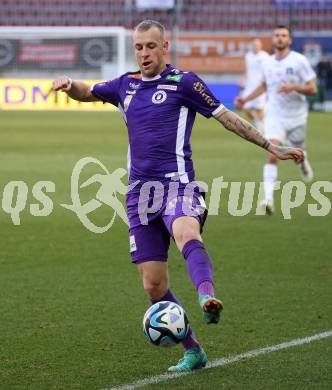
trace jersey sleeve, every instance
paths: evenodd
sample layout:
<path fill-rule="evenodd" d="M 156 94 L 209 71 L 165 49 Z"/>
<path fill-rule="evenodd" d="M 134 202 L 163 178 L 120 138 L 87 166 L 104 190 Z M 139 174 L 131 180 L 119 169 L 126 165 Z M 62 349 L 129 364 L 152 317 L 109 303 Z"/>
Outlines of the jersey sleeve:
<path fill-rule="evenodd" d="M 302 58 L 302 63 L 299 71 L 300 75 L 304 82 L 307 82 L 316 78 L 316 75 L 310 64 L 308 60 L 304 55 Z"/>
<path fill-rule="evenodd" d="M 209 89 L 205 83 L 196 74 L 189 72 L 183 79 L 183 95 L 184 105 L 194 111 L 198 112 L 207 118 L 209 118 L 214 115 L 221 110 L 224 106 L 220 102 L 213 94 Z"/>
<path fill-rule="evenodd" d="M 91 87 L 91 91 L 93 95 L 105 103 L 106 102 L 110 103 L 117 107 L 119 103 L 120 99 L 119 94 L 120 83 L 120 79 L 115 79 L 113 80 L 107 81 L 95 84 Z"/>

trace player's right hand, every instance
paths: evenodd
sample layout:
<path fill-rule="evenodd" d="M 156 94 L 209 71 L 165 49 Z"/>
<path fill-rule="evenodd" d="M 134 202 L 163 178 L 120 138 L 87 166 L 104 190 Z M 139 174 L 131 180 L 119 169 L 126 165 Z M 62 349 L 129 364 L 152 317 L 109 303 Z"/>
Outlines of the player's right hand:
<path fill-rule="evenodd" d="M 65 75 L 57 78 L 52 82 L 52 89 L 55 91 L 60 91 L 67 92 L 71 89 L 72 85 L 72 79 Z"/>

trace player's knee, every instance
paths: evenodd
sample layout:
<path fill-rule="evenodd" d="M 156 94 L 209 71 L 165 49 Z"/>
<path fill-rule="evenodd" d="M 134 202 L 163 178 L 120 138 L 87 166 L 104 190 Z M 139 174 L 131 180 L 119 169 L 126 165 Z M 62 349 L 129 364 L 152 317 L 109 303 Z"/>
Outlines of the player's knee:
<path fill-rule="evenodd" d="M 151 299 L 157 300 L 163 297 L 166 293 L 168 289 L 168 285 L 166 280 L 156 280 L 144 279 L 143 282 L 143 286 L 146 293 Z"/>
<path fill-rule="evenodd" d="M 182 250 L 183 246 L 188 242 L 192 240 L 201 240 L 200 234 L 196 229 L 192 227 L 188 227 L 188 228 L 178 232 L 177 233 L 174 237 L 176 243 L 179 249 Z"/>

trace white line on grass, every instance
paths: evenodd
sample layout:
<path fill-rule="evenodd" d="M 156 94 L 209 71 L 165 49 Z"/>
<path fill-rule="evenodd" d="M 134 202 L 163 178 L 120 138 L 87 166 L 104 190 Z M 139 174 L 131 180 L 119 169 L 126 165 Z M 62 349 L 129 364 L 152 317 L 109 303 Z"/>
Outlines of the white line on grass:
<path fill-rule="evenodd" d="M 206 369 L 223 366 L 237 362 L 241 360 L 249 359 L 257 356 L 292 347 L 310 343 L 314 341 L 326 338 L 332 336 L 332 329 L 312 336 L 291 340 L 287 342 L 258 349 L 250 351 L 233 356 L 214 360 L 208 363 L 205 368 Z M 132 390 L 144 386 L 151 384 L 155 384 L 172 379 L 182 377 L 186 375 L 192 374 L 195 372 L 184 372 L 182 373 L 163 374 L 154 376 L 133 382 L 129 384 L 122 385 L 118 387 L 109 388 L 105 388 L 102 390 Z"/>

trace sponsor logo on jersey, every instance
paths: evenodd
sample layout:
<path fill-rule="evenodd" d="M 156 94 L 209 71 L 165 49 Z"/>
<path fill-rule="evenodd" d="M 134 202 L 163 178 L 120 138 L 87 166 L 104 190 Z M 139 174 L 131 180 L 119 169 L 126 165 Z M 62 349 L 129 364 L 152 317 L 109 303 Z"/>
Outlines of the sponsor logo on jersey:
<path fill-rule="evenodd" d="M 126 90 L 126 94 L 129 95 L 133 95 L 137 92 L 136 91 Z"/>
<path fill-rule="evenodd" d="M 286 74 L 291 75 L 295 74 L 294 73 L 294 69 L 292 67 L 288 67 L 287 69 L 286 67 Z"/>
<path fill-rule="evenodd" d="M 160 91 L 155 92 L 152 97 L 152 101 L 154 104 L 158 104 L 162 103 L 166 100 L 167 96 L 167 94 L 164 90 L 160 90 Z"/>
<path fill-rule="evenodd" d="M 177 90 L 177 86 L 175 85 L 168 85 L 161 84 L 157 86 L 157 89 L 163 89 L 176 91 Z"/>
<path fill-rule="evenodd" d="M 219 106 L 219 103 L 214 100 L 207 92 L 206 94 L 206 89 L 204 85 L 200 82 L 198 81 L 193 84 L 193 90 L 199 93 L 206 102 L 208 104 L 213 107 L 214 106 Z"/>
<path fill-rule="evenodd" d="M 180 82 L 184 75 L 185 74 L 176 74 L 174 75 L 170 74 L 166 76 L 166 80 L 170 80 L 178 82 Z"/>

